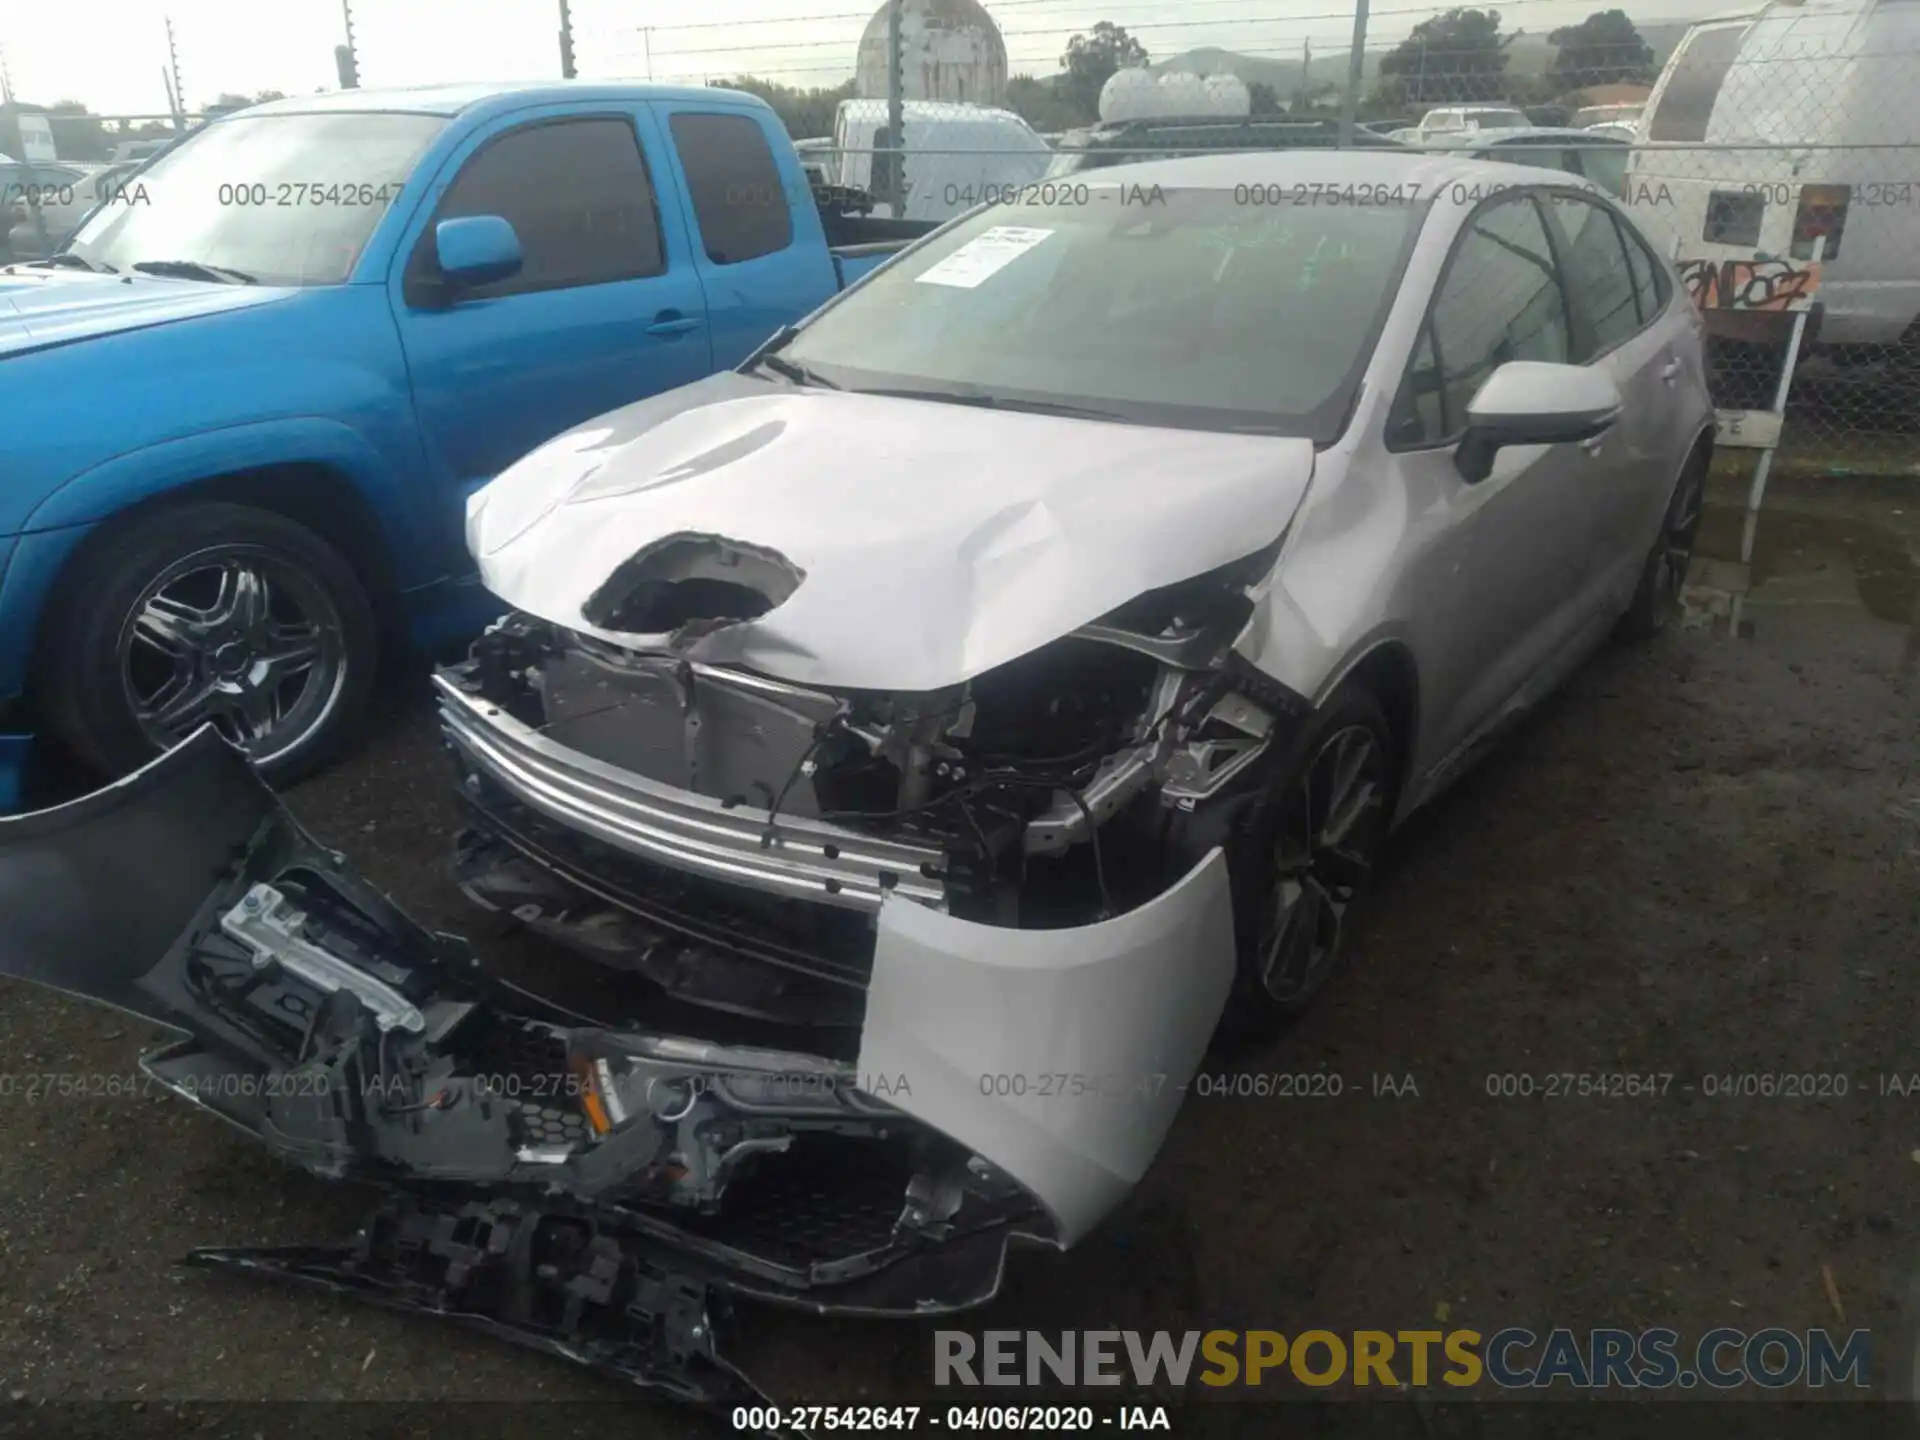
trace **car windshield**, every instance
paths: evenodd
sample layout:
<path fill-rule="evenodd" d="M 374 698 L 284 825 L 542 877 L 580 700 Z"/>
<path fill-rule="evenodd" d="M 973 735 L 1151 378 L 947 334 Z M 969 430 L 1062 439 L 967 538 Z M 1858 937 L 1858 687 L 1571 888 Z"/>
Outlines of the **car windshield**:
<path fill-rule="evenodd" d="M 205 267 L 204 279 L 220 272 L 278 286 L 336 284 L 347 278 L 380 216 L 396 198 L 418 158 L 446 124 L 445 117 L 390 113 L 311 113 L 238 117 L 210 125 L 154 160 L 89 218 L 66 249 L 83 259 L 124 272 L 147 265 Z"/>
<path fill-rule="evenodd" d="M 1323 443 L 1338 436 L 1426 210 L 1424 201 L 1347 207 L 1287 203 L 1292 185 L 1163 190 L 1116 178 L 1075 185 L 1045 204 L 1000 204 L 957 222 L 833 304 L 783 348 L 784 369 L 850 390 L 901 390 L 960 401 L 1075 410 L 1135 423 L 1306 436 Z"/>

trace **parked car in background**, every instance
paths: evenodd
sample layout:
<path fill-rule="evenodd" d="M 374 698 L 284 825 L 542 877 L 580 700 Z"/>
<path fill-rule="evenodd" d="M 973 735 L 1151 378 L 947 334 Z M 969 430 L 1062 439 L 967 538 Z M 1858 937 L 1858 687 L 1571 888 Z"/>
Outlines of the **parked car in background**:
<path fill-rule="evenodd" d="M 1638 132 L 1638 121 L 1603 121 L 1583 128 L 1586 133 L 1620 139 L 1630 144 L 1636 140 Z"/>
<path fill-rule="evenodd" d="M 1592 179 L 1614 197 L 1621 196 L 1629 155 L 1629 145 L 1619 138 L 1577 129 L 1532 127 L 1521 129 L 1487 129 L 1429 137 L 1424 148 L 1453 151 L 1474 158 L 1564 171 Z"/>
<path fill-rule="evenodd" d="M 100 166 L 50 165 L 35 167 L 41 178 L 36 181 L 15 181 L 11 186 L 12 198 L 7 211 L 7 259 L 18 261 L 42 258 L 62 248 L 94 206 L 120 194 L 128 177 L 139 169 L 140 162 Z"/>
<path fill-rule="evenodd" d="M 1159 118 L 1107 123 L 1074 131 L 1062 137 L 1045 178 L 1056 179 L 1107 166 L 1146 160 L 1220 152 L 1334 148 L 1340 144 L 1340 122 L 1254 119 L 1224 119 L 1217 117 Z M 1397 147 L 1397 143 L 1360 125 L 1355 128 L 1355 146 L 1365 148 Z"/>
<path fill-rule="evenodd" d="M 143 162 L 158 154 L 178 137 L 165 137 L 120 142 L 109 155 L 109 164 L 118 165 L 130 162 Z"/>
<path fill-rule="evenodd" d="M 1695 25 L 1669 59 L 1649 100 L 1629 170 L 1632 202 L 1641 225 L 1692 257 L 1749 258 L 1758 252 L 1806 260 L 1819 236 L 1827 241 L 1809 337 L 1832 361 L 1879 360 L 1891 344 L 1901 365 L 1920 362 L 1920 242 L 1916 241 L 1916 203 L 1920 203 L 1920 111 L 1912 102 L 1920 29 L 1920 9 L 1902 0 L 1805 0 Z M 1777 345 L 1778 317 L 1717 309 L 1709 315 L 1710 329 L 1725 338 Z"/>
<path fill-rule="evenodd" d="M 4 225 L 4 236 L 0 236 L 0 262 L 50 253 L 70 233 L 80 214 L 90 207 L 90 184 L 87 172 L 71 163 L 0 161 L 0 225 Z M 46 238 L 42 239 L 42 219 Z"/>
<path fill-rule="evenodd" d="M 1508 129 L 1529 128 L 1532 123 L 1523 111 L 1514 107 L 1464 105 L 1432 108 L 1426 112 L 1416 126 L 1423 141 L 1437 136 L 1491 128 Z"/>
<path fill-rule="evenodd" d="M 1605 124 L 1623 124 L 1630 127 L 1636 123 L 1646 108 L 1646 102 L 1628 102 L 1584 107 L 1574 113 L 1569 123 L 1575 128 L 1589 128 Z"/>
<path fill-rule="evenodd" d="M 707 87 L 524 84 L 342 92 L 267 103 L 211 122 L 143 166 L 134 197 L 98 209 L 61 253 L 0 275 L 0 336 L 10 413 L 33 418 L 11 433 L 0 510 L 0 728 L 13 735 L 48 730 L 92 768 L 117 776 L 205 721 L 213 723 L 276 781 L 313 770 L 350 740 L 363 715 L 385 636 L 432 645 L 469 634 L 491 611 L 460 542 L 464 499 L 541 441 L 592 416 L 728 367 L 888 256 L 904 239 L 833 249 L 797 156 L 771 108 L 747 95 Z M 834 228 L 858 243 L 858 220 Z"/>
<path fill-rule="evenodd" d="M 1383 839 L 1619 627 L 1650 634 L 1676 614 L 1714 434 L 1696 314 L 1673 272 L 1608 196 L 1581 178 L 1432 152 L 1294 151 L 1146 162 L 973 214 L 928 239 L 738 369 L 588 422 L 516 464 L 474 499 L 467 539 L 487 585 L 514 610 L 436 683 L 474 828 L 460 844 L 467 893 L 697 1004 L 776 1019 L 859 1025 L 867 981 L 909 961 L 944 987 L 916 1024 L 954 1074 L 978 1074 L 998 1023 L 1053 1040 L 1061 1069 L 1136 1074 L 1147 1057 L 1100 1048 L 1212 1028 L 1230 975 L 1229 1024 L 1258 1030 L 1304 1007 L 1334 968 Z M 1048 1110 L 1082 1148 L 1106 1149 L 1127 1106 L 1086 1113 Z M 1046 954 L 1050 983 L 1015 1020 L 1007 983 Z M 1010 1133 L 969 1101 L 966 1137 L 993 1160 Z M 1080 1201 L 1064 1169 L 1036 1182 L 1050 1206 Z M 1376 197 L 1379 203 L 1293 203 L 1321 192 Z"/>
<path fill-rule="evenodd" d="M 883 154 L 888 120 L 885 100 L 848 99 L 837 107 L 833 140 L 837 168 L 828 172 L 831 184 L 884 198 L 890 194 L 889 165 L 903 163 L 904 202 L 898 216 L 915 221 L 945 221 L 1008 189 L 1035 181 L 1045 174 L 1054 151 L 1024 119 L 1010 110 L 944 101 L 908 101 L 903 104 L 904 153 Z"/>

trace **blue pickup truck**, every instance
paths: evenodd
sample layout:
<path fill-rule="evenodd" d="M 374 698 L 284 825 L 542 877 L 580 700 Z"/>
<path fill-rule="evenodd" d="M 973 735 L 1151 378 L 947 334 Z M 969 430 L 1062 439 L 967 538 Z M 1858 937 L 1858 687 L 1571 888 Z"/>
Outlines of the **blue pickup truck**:
<path fill-rule="evenodd" d="M 764 102 L 727 89 L 548 83 L 338 93 L 262 105 L 206 125 L 130 177 L 50 260 L 0 268 L 0 395 L 7 439 L 0 530 L 0 806 L 13 805 L 29 737 L 49 732 L 88 767 L 117 776 L 207 720 L 246 748 L 267 778 L 285 784 L 336 756 L 364 718 L 377 668 L 397 645 L 443 650 L 496 611 L 474 582 L 461 535 L 465 498 L 520 455 L 591 417 L 734 365 L 925 229 L 843 215 L 817 203 L 786 133 Z"/>

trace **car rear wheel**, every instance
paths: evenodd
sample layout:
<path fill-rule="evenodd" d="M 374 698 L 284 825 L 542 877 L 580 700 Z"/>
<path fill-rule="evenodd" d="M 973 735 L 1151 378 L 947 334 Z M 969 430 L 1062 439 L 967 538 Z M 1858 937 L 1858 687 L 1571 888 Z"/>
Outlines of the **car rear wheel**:
<path fill-rule="evenodd" d="M 1621 634 L 1628 639 L 1649 639 L 1663 632 L 1681 610 L 1681 600 L 1702 514 L 1708 461 L 1705 453 L 1697 451 L 1686 462 L 1662 520 L 1661 530 L 1648 556 L 1635 594 L 1620 627 Z"/>
<path fill-rule="evenodd" d="M 282 515 L 241 505 L 205 502 L 163 510 L 109 531 L 80 557 L 53 603 L 53 620 L 40 655 L 40 687 L 50 726 L 82 760 L 108 775 L 123 775 L 207 722 L 244 751 L 271 783 L 287 784 L 323 766 L 349 744 L 364 721 L 378 659 L 378 634 L 372 604 L 353 566 L 320 536 Z"/>
<path fill-rule="evenodd" d="M 1265 1034 L 1307 1009 L 1345 959 L 1358 911 L 1389 829 L 1397 790 L 1397 755 L 1393 732 L 1378 702 L 1361 688 L 1340 691 L 1291 744 L 1271 784 L 1236 837 L 1231 860 L 1238 962 L 1235 984 L 1222 1029 L 1245 1037 Z"/>

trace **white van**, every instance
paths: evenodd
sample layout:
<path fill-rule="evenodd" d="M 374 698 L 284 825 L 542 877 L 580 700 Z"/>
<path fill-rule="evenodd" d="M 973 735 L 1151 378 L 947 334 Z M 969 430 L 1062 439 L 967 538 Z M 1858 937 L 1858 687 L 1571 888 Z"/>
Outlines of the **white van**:
<path fill-rule="evenodd" d="M 1816 236 L 1827 237 L 1812 337 L 1824 346 L 1885 345 L 1920 335 L 1920 108 L 1920 0 L 1777 0 L 1761 9 L 1695 24 L 1668 61 L 1638 124 L 1624 200 L 1649 234 L 1664 236 L 1687 258 L 1810 257 Z M 1709 317 L 1717 334 L 1758 339 L 1735 315 Z"/>
<path fill-rule="evenodd" d="M 900 219 L 944 221 L 1043 176 L 1054 158 L 1052 147 L 1023 119 L 1011 111 L 952 102 L 903 101 L 906 195 Z M 887 101 L 850 98 L 837 107 L 833 142 L 837 151 L 836 184 L 882 193 L 884 173 L 876 173 L 874 150 L 887 125 Z"/>

